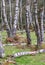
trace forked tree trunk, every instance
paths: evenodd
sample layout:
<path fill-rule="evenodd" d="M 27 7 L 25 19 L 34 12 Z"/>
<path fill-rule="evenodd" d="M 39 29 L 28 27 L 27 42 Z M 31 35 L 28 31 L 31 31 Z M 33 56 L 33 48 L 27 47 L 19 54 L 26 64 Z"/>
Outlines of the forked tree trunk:
<path fill-rule="evenodd" d="M 29 28 L 29 22 L 30 24 L 29 17 L 29 4 L 30 0 L 26 0 L 26 29 L 27 41 L 27 45 L 30 45 L 31 43 L 30 33 Z"/>
<path fill-rule="evenodd" d="M 37 41 L 37 42 L 38 47 L 41 43 L 40 31 L 39 25 L 38 18 L 37 6 L 37 0 L 34 0 L 34 5 L 35 17 L 35 31 L 36 29 L 35 33 L 36 31 Z"/>
<path fill-rule="evenodd" d="M 6 29 L 7 31 L 8 37 L 14 37 L 16 33 L 17 26 L 19 15 L 19 0 L 16 0 L 16 4 L 15 11 L 14 22 L 12 27 L 12 19 L 11 6 L 11 0 L 9 0 L 10 12 L 10 27 L 7 20 L 7 18 L 5 8 L 5 0 L 2 0 L 2 6 L 3 4 L 2 8 L 4 20 L 4 24 L 6 25 Z"/>
<path fill-rule="evenodd" d="M 10 36 L 10 28 L 8 24 L 6 13 L 5 8 L 5 0 L 2 0 L 2 8 L 4 20 L 4 24 L 6 25 L 6 28 L 7 32 L 9 38 Z"/>

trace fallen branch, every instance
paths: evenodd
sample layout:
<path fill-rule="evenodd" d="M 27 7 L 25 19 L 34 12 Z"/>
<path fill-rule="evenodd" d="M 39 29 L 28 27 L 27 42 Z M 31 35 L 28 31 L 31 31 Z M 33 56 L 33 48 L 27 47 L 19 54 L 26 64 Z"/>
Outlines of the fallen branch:
<path fill-rule="evenodd" d="M 3 44 L 3 46 L 17 46 L 19 44 L 23 46 L 24 45 L 26 45 L 26 43 L 12 43 L 10 44 Z"/>

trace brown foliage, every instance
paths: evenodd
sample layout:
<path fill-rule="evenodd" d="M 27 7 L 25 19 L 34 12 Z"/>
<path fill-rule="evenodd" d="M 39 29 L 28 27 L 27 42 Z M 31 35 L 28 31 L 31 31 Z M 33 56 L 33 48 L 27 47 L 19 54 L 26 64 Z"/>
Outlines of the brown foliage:
<path fill-rule="evenodd" d="M 8 38 L 7 37 L 6 42 L 11 42 L 9 43 L 14 42 L 15 44 L 16 41 L 12 38 Z"/>
<path fill-rule="evenodd" d="M 15 35 L 14 40 L 18 41 L 20 38 L 20 36 L 19 35 Z"/>
<path fill-rule="evenodd" d="M 37 51 L 38 49 L 37 45 L 31 45 L 31 50 L 33 51 Z"/>
<path fill-rule="evenodd" d="M 42 49 L 45 49 L 45 43 L 42 43 L 41 46 Z"/>
<path fill-rule="evenodd" d="M 18 35 L 17 36 L 16 34 L 14 38 L 10 38 L 10 37 L 6 39 L 6 44 L 8 42 L 13 43 L 11 42 L 16 43 L 26 43 L 27 42 L 27 38 L 26 40 L 25 38 Z"/>

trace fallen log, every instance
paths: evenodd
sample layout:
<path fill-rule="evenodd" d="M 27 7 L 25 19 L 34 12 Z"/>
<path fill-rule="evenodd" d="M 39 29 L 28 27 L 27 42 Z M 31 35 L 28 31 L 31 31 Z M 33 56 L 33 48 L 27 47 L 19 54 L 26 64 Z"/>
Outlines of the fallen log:
<path fill-rule="evenodd" d="M 36 54 L 45 52 L 45 49 L 41 49 L 41 50 L 29 52 L 19 52 L 14 54 L 13 57 L 19 57 L 25 55 L 35 55 Z"/>

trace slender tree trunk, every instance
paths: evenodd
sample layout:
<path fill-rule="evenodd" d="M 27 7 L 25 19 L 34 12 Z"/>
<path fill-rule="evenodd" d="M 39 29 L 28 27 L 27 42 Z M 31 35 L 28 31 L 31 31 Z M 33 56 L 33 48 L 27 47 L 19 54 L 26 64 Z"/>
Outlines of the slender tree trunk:
<path fill-rule="evenodd" d="M 16 4 L 15 11 L 14 21 L 13 28 L 13 36 L 15 36 L 17 28 L 17 26 L 19 15 L 19 0 L 16 0 Z"/>
<path fill-rule="evenodd" d="M 21 26 L 21 30 L 23 30 L 22 18 L 22 0 L 20 0 L 20 18 Z"/>
<path fill-rule="evenodd" d="M 2 35 L 1 34 L 2 32 L 0 30 L 0 56 L 1 58 L 4 57 L 5 53 L 4 55 L 4 49 L 2 43 Z"/>
<path fill-rule="evenodd" d="M 1 35 L 2 32 L 1 31 L 2 29 L 0 25 L 0 58 L 4 57 L 4 51 L 2 43 L 2 33 Z M 2 21 L 2 0 L 1 2 L 1 23 Z"/>
<path fill-rule="evenodd" d="M 11 4 L 11 0 L 9 0 L 9 4 L 10 14 L 10 36 L 13 37 L 12 30 L 12 11 Z"/>
<path fill-rule="evenodd" d="M 26 0 L 26 29 L 27 41 L 27 45 L 30 45 L 31 43 L 30 33 L 29 28 L 29 21 L 30 23 L 29 18 L 29 4 L 30 0 Z"/>
<path fill-rule="evenodd" d="M 30 24 L 32 27 L 32 18 L 31 7 L 31 0 L 29 2 L 29 12 Z"/>
<path fill-rule="evenodd" d="M 1 28 L 3 31 L 4 21 L 3 23 L 2 11 L 2 0 L 1 3 Z"/>
<path fill-rule="evenodd" d="M 34 0 L 34 4 L 35 16 L 35 28 L 36 32 L 35 30 L 37 37 L 37 45 L 39 46 L 41 44 L 40 33 L 40 29 L 39 25 L 38 18 L 37 6 L 37 0 Z"/>
<path fill-rule="evenodd" d="M 9 0 L 9 4 L 10 12 L 10 27 L 12 30 L 12 11 L 11 4 L 11 0 Z"/>
<path fill-rule="evenodd" d="M 5 0 L 2 0 L 2 8 L 4 20 L 4 24 L 5 23 L 8 36 L 9 38 L 10 36 L 10 27 L 9 27 L 6 15 L 5 8 Z"/>
<path fill-rule="evenodd" d="M 43 22 L 44 12 L 44 8 L 43 6 L 40 13 L 41 23 L 41 42 L 45 41 L 44 40 L 44 28 L 43 26 L 44 22 L 43 24 L 44 20 Z"/>
<path fill-rule="evenodd" d="M 17 29 L 20 30 L 20 20 L 17 25 Z"/>

